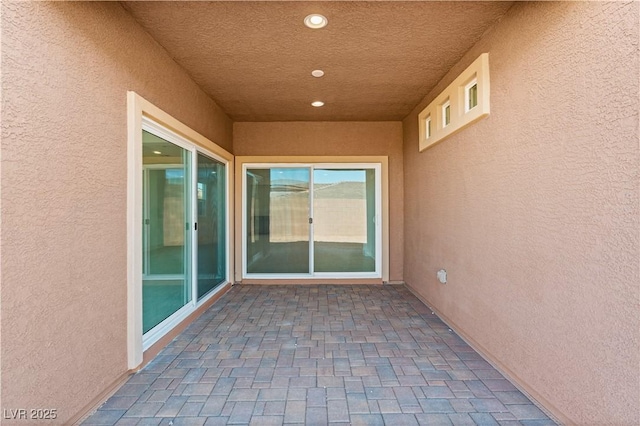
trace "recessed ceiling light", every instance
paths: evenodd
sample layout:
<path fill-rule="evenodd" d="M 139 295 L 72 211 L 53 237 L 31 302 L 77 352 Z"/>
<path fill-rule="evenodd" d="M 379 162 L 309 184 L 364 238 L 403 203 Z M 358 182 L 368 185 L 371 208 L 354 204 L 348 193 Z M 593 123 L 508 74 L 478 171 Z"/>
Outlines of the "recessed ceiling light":
<path fill-rule="evenodd" d="M 312 76 L 319 78 L 320 77 L 324 76 L 324 71 L 317 69 L 319 70 L 314 70 L 311 72 Z"/>
<path fill-rule="evenodd" d="M 324 106 L 324 102 L 320 101 L 315 101 L 310 104 L 315 107 L 320 107 Z"/>
<path fill-rule="evenodd" d="M 319 29 L 324 27 L 327 25 L 328 21 L 326 17 L 322 15 L 318 14 L 311 14 L 304 18 L 304 24 L 308 27 L 314 29 Z"/>
<path fill-rule="evenodd" d="M 153 151 L 153 153 L 159 155 L 163 153 L 159 151 Z"/>

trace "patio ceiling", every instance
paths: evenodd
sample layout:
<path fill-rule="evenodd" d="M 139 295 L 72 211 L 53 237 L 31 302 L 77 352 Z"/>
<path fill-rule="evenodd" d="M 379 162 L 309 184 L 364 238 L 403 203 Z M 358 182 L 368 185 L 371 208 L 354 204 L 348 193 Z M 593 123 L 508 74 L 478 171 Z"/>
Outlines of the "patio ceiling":
<path fill-rule="evenodd" d="M 511 2 L 320 2 L 238 1 L 234 2 L 125 2 L 124 6 L 149 33 L 235 121 L 339 121 L 402 120 L 450 69 L 511 6 Z M 304 16 L 318 12 L 328 17 L 328 26 L 314 31 L 303 25 Z M 317 79 L 310 75 L 313 69 L 323 69 L 325 76 Z M 325 107 L 315 108 L 309 104 L 316 100 L 325 101 Z"/>

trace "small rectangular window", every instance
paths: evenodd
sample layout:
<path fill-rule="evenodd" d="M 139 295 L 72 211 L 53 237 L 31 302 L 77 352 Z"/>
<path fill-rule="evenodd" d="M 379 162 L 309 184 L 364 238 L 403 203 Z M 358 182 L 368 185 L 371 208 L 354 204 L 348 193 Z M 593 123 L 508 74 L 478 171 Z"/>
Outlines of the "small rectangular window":
<path fill-rule="evenodd" d="M 451 113 L 450 102 L 448 99 L 442 106 L 442 127 L 445 127 L 449 125 L 451 120 Z"/>
<path fill-rule="evenodd" d="M 429 116 L 426 118 L 425 125 L 426 139 L 429 139 L 431 136 L 431 117 Z"/>
<path fill-rule="evenodd" d="M 465 113 L 477 106 L 478 102 L 478 90 L 477 79 L 475 79 L 465 86 Z"/>

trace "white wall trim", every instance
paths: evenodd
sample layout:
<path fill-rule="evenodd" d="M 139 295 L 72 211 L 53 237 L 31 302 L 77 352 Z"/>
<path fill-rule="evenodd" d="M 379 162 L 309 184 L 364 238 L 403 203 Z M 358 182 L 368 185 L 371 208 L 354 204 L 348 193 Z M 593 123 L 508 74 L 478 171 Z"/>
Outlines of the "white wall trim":
<path fill-rule="evenodd" d="M 127 355 L 128 369 L 132 370 L 138 367 L 143 361 L 142 339 L 142 310 L 137 307 L 142 300 L 142 288 L 140 283 L 142 275 L 142 241 L 139 223 L 142 221 L 142 173 L 136 173 L 142 166 L 142 98 L 130 91 L 127 95 L 128 119 L 127 182 Z"/>
<path fill-rule="evenodd" d="M 489 53 L 483 53 L 470 65 L 425 108 L 418 114 L 419 136 L 419 151 L 423 151 L 477 121 L 489 115 L 490 109 Z M 468 89 L 477 82 L 477 105 L 470 109 L 468 107 Z M 445 107 L 449 105 L 450 121 L 446 124 L 444 114 Z M 427 121 L 431 123 L 431 132 L 427 132 Z"/>

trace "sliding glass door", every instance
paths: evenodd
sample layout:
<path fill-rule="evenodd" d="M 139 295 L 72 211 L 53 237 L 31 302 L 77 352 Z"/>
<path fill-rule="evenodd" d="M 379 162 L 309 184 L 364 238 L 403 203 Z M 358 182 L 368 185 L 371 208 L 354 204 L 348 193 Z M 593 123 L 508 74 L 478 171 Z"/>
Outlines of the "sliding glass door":
<path fill-rule="evenodd" d="M 381 208 L 380 164 L 350 164 L 284 165 L 253 164 L 244 166 L 243 181 L 244 188 L 243 201 L 244 277 L 251 278 L 339 277 L 381 277 L 381 228 L 377 219 Z"/>
<path fill-rule="evenodd" d="M 142 300 L 142 310 L 143 346 L 148 346 L 191 312 L 221 284 L 228 280 L 227 193 L 227 163 L 218 159 L 171 132 L 149 121 L 143 124 L 143 171 Z"/>
<path fill-rule="evenodd" d="M 322 168 L 314 170 L 313 213 L 314 235 L 314 272 L 345 273 L 376 272 L 376 212 L 375 169 L 358 168 L 354 169 L 336 169 Z"/>
<path fill-rule="evenodd" d="M 144 152 L 152 154 L 143 157 L 144 165 L 143 183 L 144 187 L 143 268 L 143 334 L 148 331 L 170 316 L 190 301 L 191 283 L 191 234 L 187 228 L 190 221 L 190 152 L 144 130 L 143 135 Z M 160 151 L 161 155 L 153 154 Z"/>

